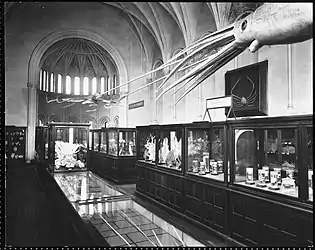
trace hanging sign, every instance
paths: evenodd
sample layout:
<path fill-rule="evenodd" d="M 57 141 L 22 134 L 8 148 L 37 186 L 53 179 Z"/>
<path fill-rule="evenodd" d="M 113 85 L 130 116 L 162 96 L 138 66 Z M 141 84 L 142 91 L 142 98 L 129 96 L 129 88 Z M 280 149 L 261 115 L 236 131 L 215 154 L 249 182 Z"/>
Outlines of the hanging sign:
<path fill-rule="evenodd" d="M 144 100 L 141 101 L 140 101 L 133 103 L 129 104 L 129 110 L 142 107 L 144 106 Z"/>

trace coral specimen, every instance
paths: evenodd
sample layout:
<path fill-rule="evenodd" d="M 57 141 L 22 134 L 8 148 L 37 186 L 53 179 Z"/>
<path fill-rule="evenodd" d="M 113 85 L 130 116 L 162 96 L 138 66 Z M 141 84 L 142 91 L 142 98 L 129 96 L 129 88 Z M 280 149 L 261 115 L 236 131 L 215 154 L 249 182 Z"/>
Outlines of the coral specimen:
<path fill-rule="evenodd" d="M 56 141 L 55 144 L 55 165 L 56 169 L 59 169 L 60 167 L 73 168 L 76 166 L 80 168 L 84 168 L 85 166 L 84 160 L 85 162 L 84 155 L 87 151 L 86 149 L 83 145 L 79 144 L 74 144 L 61 141 Z M 79 152 L 82 151 L 84 152 Z"/>

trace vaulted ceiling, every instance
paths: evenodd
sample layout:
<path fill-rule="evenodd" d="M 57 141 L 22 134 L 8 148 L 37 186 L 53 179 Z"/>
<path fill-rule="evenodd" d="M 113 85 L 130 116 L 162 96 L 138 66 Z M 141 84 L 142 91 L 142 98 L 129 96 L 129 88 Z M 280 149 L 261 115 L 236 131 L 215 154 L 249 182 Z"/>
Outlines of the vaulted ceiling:
<path fill-rule="evenodd" d="M 141 31 L 141 25 L 145 26 L 153 36 L 160 48 L 162 50 L 169 46 L 168 37 L 172 35 L 172 31 L 175 27 L 180 30 L 186 46 L 198 38 L 203 34 L 197 34 L 220 29 L 236 20 L 238 16 L 245 12 L 254 10 L 263 3 L 246 3 L 232 2 L 228 3 L 208 2 L 97 2 L 101 4 L 109 5 L 118 9 L 122 12 L 132 28 L 140 42 L 144 43 Z M 45 2 L 5 2 L 5 20 L 9 20 L 10 16 L 15 14 L 24 8 L 28 4 L 38 4 L 45 8 Z M 198 29 L 202 23 L 203 30 Z"/>
<path fill-rule="evenodd" d="M 105 50 L 100 46 L 92 41 L 80 38 L 67 38 L 59 41 L 53 44 L 45 53 L 42 58 L 41 64 L 41 68 L 50 71 L 48 72 L 63 73 L 69 73 L 70 75 L 85 76 L 105 76 L 109 75 L 111 76 L 116 73 L 116 67 L 114 61 L 111 57 L 106 50 Z"/>

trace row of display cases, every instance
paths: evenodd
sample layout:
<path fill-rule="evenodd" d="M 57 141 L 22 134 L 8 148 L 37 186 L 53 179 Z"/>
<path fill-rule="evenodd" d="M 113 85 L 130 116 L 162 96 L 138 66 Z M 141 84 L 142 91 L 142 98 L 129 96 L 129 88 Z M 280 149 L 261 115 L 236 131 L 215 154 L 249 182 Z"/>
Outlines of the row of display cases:
<path fill-rule="evenodd" d="M 290 196 L 313 202 L 313 134 L 312 117 L 297 117 L 267 118 L 240 120 L 230 120 L 224 123 L 213 123 L 203 122 L 187 124 L 143 126 L 137 127 L 138 135 L 138 164 L 154 168 L 158 168 L 182 175 L 198 178 L 210 179 L 216 182 L 230 183 Z"/>
<path fill-rule="evenodd" d="M 313 243 L 312 222 L 309 221 L 313 214 L 313 116 L 274 117 L 249 119 L 229 120 L 225 122 L 204 122 L 185 124 L 143 126 L 137 127 L 138 137 L 138 160 L 137 165 L 138 173 L 137 192 L 160 204 L 219 232 L 252 246 L 271 244 L 283 245 L 289 241 L 294 245 L 308 245 Z M 307 234 L 298 231 L 304 227 L 308 230 Z M 248 208 L 255 207 L 255 212 Z"/>

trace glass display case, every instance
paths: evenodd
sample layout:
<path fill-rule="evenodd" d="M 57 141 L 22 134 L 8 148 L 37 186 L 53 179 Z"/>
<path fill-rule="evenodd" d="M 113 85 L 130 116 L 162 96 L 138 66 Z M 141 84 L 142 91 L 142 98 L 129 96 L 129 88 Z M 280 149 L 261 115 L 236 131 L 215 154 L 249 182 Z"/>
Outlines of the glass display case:
<path fill-rule="evenodd" d="M 6 158 L 8 161 L 8 163 L 23 161 L 25 160 L 25 145 L 26 129 L 25 127 L 7 126 L 5 128 L 6 135 L 5 142 L 5 150 Z"/>
<path fill-rule="evenodd" d="M 114 156 L 118 156 L 118 131 L 115 129 L 108 129 L 108 154 Z"/>
<path fill-rule="evenodd" d="M 91 130 L 92 134 L 92 149 L 93 151 L 98 152 L 100 151 L 100 130 Z"/>
<path fill-rule="evenodd" d="M 129 157 L 131 156 L 135 157 L 136 155 L 136 130 L 131 128 L 108 128 L 108 134 L 107 132 L 108 138 L 108 155 L 123 157 L 125 156 Z"/>
<path fill-rule="evenodd" d="M 313 146 L 313 128 L 312 126 L 308 126 L 307 129 L 307 152 L 308 158 L 307 156 L 308 174 L 308 199 L 309 201 L 313 201 L 313 184 L 314 180 L 313 171 L 313 153 L 314 155 Z"/>
<path fill-rule="evenodd" d="M 174 126 L 165 125 L 160 127 L 158 135 L 157 152 L 158 153 L 157 158 L 157 167 L 163 167 L 182 171 L 182 163 L 183 133 L 183 126 L 174 125 Z"/>
<path fill-rule="evenodd" d="M 104 199 L 110 197 L 118 197 L 124 194 L 116 190 L 112 187 L 106 183 L 96 175 L 89 171 L 84 172 L 68 173 L 57 173 L 53 176 L 59 186 L 70 202 L 78 202 L 85 201 L 91 199 Z"/>
<path fill-rule="evenodd" d="M 107 129 L 101 129 L 100 134 L 100 152 L 106 154 L 107 154 L 107 138 L 108 134 Z"/>
<path fill-rule="evenodd" d="M 149 210 L 145 207 L 134 200 L 128 195 L 126 195 L 115 188 L 89 171 L 77 173 L 55 173 L 54 178 L 58 185 L 78 214 L 86 222 L 94 227 L 110 246 L 146 247 L 169 246 L 179 247 L 196 246 L 203 247 L 208 246 L 206 242 L 201 242 L 191 235 L 192 231 L 188 232 L 178 228 L 174 222 L 170 223 Z"/>
<path fill-rule="evenodd" d="M 298 181 L 297 152 L 297 128 L 282 128 L 284 129 L 272 128 L 266 129 L 260 128 L 255 129 L 234 129 L 235 148 L 234 153 L 234 171 L 235 175 L 234 182 L 239 184 L 252 186 L 258 188 L 294 197 L 298 197 L 298 191 L 299 185 Z"/>
<path fill-rule="evenodd" d="M 81 123 L 49 123 L 49 162 L 50 168 L 52 172 L 75 171 L 82 171 L 87 170 L 87 164 L 88 166 L 87 158 L 87 149 L 89 137 L 89 124 Z"/>
<path fill-rule="evenodd" d="M 136 131 L 134 130 L 119 130 L 119 148 L 118 146 L 119 151 L 118 155 L 121 156 L 136 156 Z"/>
<path fill-rule="evenodd" d="M 217 180 L 224 181 L 224 158 L 225 154 L 224 141 L 225 140 L 224 133 L 224 127 L 212 127 L 210 128 L 209 124 L 201 126 L 196 124 L 195 126 L 191 127 L 187 127 L 187 173 Z"/>
<path fill-rule="evenodd" d="M 138 161 L 144 163 L 152 164 L 156 164 L 156 142 L 157 130 L 157 126 L 139 126 L 137 128 L 139 140 L 139 146 Z"/>

